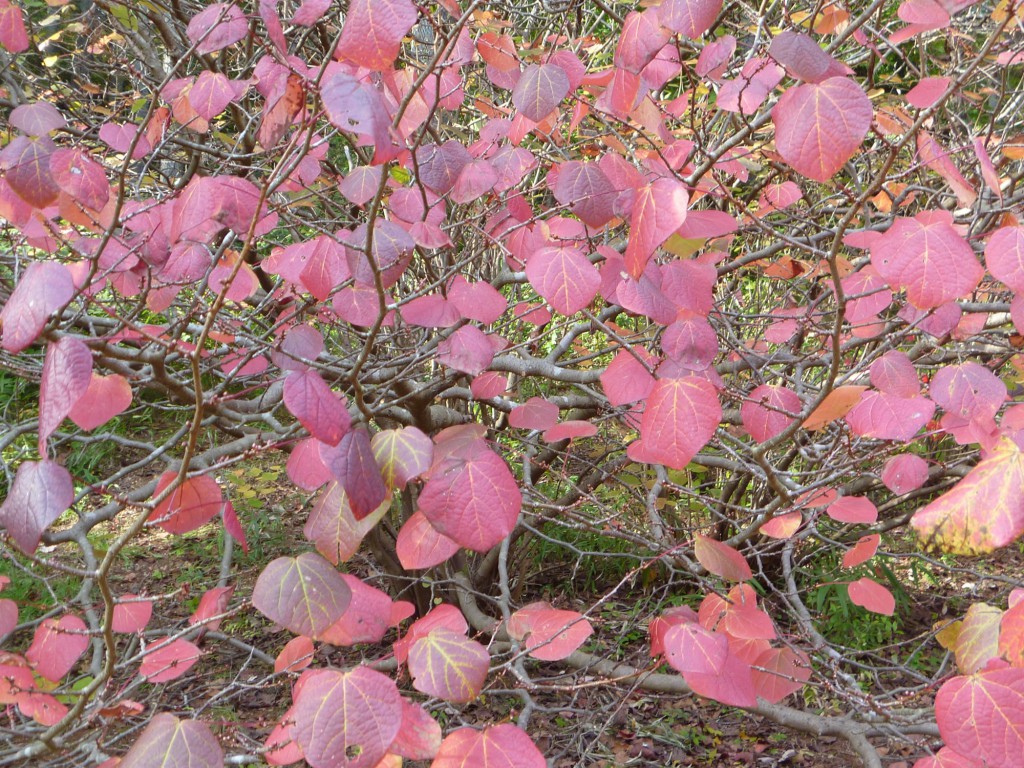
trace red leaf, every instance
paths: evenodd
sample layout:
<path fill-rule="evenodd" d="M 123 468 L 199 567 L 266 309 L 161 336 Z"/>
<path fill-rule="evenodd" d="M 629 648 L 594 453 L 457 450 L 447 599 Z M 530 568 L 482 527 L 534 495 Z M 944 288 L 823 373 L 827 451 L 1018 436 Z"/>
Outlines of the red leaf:
<path fill-rule="evenodd" d="M 866 497 L 852 496 L 843 496 L 828 506 L 826 512 L 832 519 L 838 522 L 854 524 L 860 523 L 871 524 L 877 521 L 878 517 L 877 507 Z"/>
<path fill-rule="evenodd" d="M 279 673 L 287 671 L 296 672 L 306 668 L 311 664 L 313 655 L 315 651 L 313 642 L 310 638 L 300 635 L 289 641 L 275 659 L 275 672 Z"/>
<path fill-rule="evenodd" d="M 346 59 L 359 66 L 382 72 L 390 68 L 398 54 L 402 40 L 417 20 L 418 10 L 411 0 L 351 0 L 335 54 L 336 59 Z"/>
<path fill-rule="evenodd" d="M 928 462 L 915 454 L 901 454 L 888 460 L 884 466 L 881 478 L 884 485 L 895 494 L 901 495 L 922 487 L 929 477 Z"/>
<path fill-rule="evenodd" d="M 630 233 L 624 257 L 627 270 L 634 278 L 640 278 L 648 261 L 658 247 L 674 233 L 685 222 L 689 197 L 684 184 L 672 178 L 660 178 L 637 190 L 630 219 Z"/>
<path fill-rule="evenodd" d="M 845 553 L 842 562 L 842 567 L 846 569 L 854 568 L 872 558 L 875 554 L 878 548 L 881 537 L 877 534 L 871 534 L 862 537 L 858 540 L 857 544 Z"/>
<path fill-rule="evenodd" d="M 268 564 L 261 573 L 255 585 L 252 598 L 253 606 L 269 619 L 295 633 L 317 639 L 321 633 L 341 618 L 351 600 L 351 591 L 339 573 L 325 560 L 317 554 L 306 552 L 295 558 L 281 557 Z"/>
<path fill-rule="evenodd" d="M 756 387 L 744 401 L 740 410 L 741 418 L 745 429 L 759 443 L 769 440 L 785 430 L 795 419 L 802 409 L 801 400 L 796 393 L 782 386 L 765 384 Z"/>
<path fill-rule="evenodd" d="M 970 676 L 956 677 L 945 683 L 936 695 L 935 710 L 940 733 L 948 747 L 963 755 L 970 755 L 991 768 L 1013 768 L 1018 765 L 1024 749 L 1024 738 L 1020 726 L 1024 713 L 1024 668 L 1003 668 L 983 671 Z"/>
<path fill-rule="evenodd" d="M 23 12 L 21 8 L 8 2 L 0 3 L 0 44 L 12 54 L 21 53 L 29 48 L 29 39 L 25 28 Z"/>
<path fill-rule="evenodd" d="M 809 659 L 803 654 L 787 648 L 773 648 L 764 652 L 753 662 L 753 666 L 763 668 L 753 670 L 754 683 L 757 695 L 773 704 L 777 704 L 787 696 L 801 690 L 810 677 L 811 671 Z"/>
<path fill-rule="evenodd" d="M 475 376 L 484 371 L 492 362 L 495 350 L 487 336 L 477 326 L 467 325 L 459 329 L 437 346 L 437 359 L 443 364 L 455 370 Z"/>
<path fill-rule="evenodd" d="M 47 694 L 32 692 L 27 692 L 18 695 L 18 708 L 25 715 L 44 726 L 52 726 L 61 720 L 68 713 L 68 708 L 54 697 Z"/>
<path fill-rule="evenodd" d="M 435 530 L 423 513 L 416 511 L 403 525 L 398 535 L 396 545 L 396 553 L 403 568 L 408 569 L 423 569 L 432 567 L 445 561 L 461 549 L 458 544 Z"/>
<path fill-rule="evenodd" d="M 205 629 L 209 631 L 215 631 L 219 629 L 221 620 L 212 618 L 227 612 L 230 599 L 234 591 L 234 585 L 226 587 L 218 587 L 207 590 L 202 596 L 196 609 L 189 619 L 189 625 L 196 625 L 202 623 Z"/>
<path fill-rule="evenodd" d="M 863 578 L 855 582 L 848 584 L 849 599 L 855 604 L 864 608 L 869 611 L 883 615 L 892 616 L 895 609 L 895 600 L 892 594 L 887 588 L 868 578 Z"/>
<path fill-rule="evenodd" d="M 913 218 L 898 218 L 882 237 L 875 239 L 870 248 L 872 265 L 893 289 L 906 288 L 908 299 L 913 306 L 922 309 L 932 309 L 964 296 L 976 288 L 984 274 L 984 270 L 970 246 L 952 225 L 951 215 L 944 211 L 921 212 Z"/>
<path fill-rule="evenodd" d="M 525 404 L 517 406 L 509 414 L 508 422 L 511 427 L 520 429 L 545 430 L 554 425 L 558 419 L 559 409 L 557 405 L 541 397 L 532 397 Z"/>
<path fill-rule="evenodd" d="M 232 3 L 218 2 L 209 6 L 190 20 L 186 31 L 190 41 L 196 45 L 196 53 L 201 54 L 213 53 L 229 46 L 245 38 L 249 30 L 248 22 L 243 11 Z"/>
<path fill-rule="evenodd" d="M 419 497 L 419 508 L 436 530 L 464 547 L 483 552 L 497 544 L 514 529 L 521 509 L 522 497 L 514 477 L 501 457 L 487 448 L 483 448 L 468 456 L 448 456 L 433 468 Z"/>
<path fill-rule="evenodd" d="M 705 536 L 697 534 L 694 546 L 695 554 L 701 565 L 711 573 L 730 581 L 746 581 L 752 578 L 752 573 L 748 564 L 742 555 L 732 547 Z"/>
<path fill-rule="evenodd" d="M 534 602 L 511 614 L 507 629 L 510 636 L 520 641 L 525 641 L 525 648 L 533 658 L 548 661 L 555 661 L 567 658 L 581 646 L 593 633 L 592 625 L 579 612 L 555 609 L 547 602 Z"/>
<path fill-rule="evenodd" d="M 985 250 L 985 262 L 991 274 L 1016 292 L 1024 291 L 1024 227 L 1001 227 L 991 236 Z"/>
<path fill-rule="evenodd" d="M 287 374 L 284 385 L 284 401 L 287 408 L 313 436 L 324 443 L 333 446 L 337 445 L 348 431 L 351 421 L 344 398 L 332 391 L 316 371 L 310 369 Z"/>
<path fill-rule="evenodd" d="M 85 343 L 77 339 L 65 336 L 48 345 L 43 370 L 39 396 L 40 402 L 38 434 L 39 453 L 45 456 L 48 437 L 56 430 L 75 404 L 89 390 L 92 373 L 92 355 Z"/>
<path fill-rule="evenodd" d="M 535 122 L 540 122 L 557 107 L 564 97 L 569 93 L 570 83 L 564 69 L 556 64 L 531 64 L 521 75 L 512 93 L 512 101 L 518 111 Z"/>
<path fill-rule="evenodd" d="M 132 391 L 129 382 L 119 374 L 103 375 L 92 373 L 88 387 L 83 395 L 75 401 L 68 415 L 75 424 L 87 432 L 104 424 L 127 409 L 132 403 Z"/>
<path fill-rule="evenodd" d="M 402 722 L 401 697 L 394 682 L 386 676 L 362 665 L 350 671 L 320 670 L 311 673 L 296 696 L 294 707 L 294 724 L 289 731 L 311 765 L 341 768 L 374 768 L 384 756 L 397 735 Z"/>
<path fill-rule="evenodd" d="M 513 724 L 505 724 L 486 726 L 481 732 L 471 728 L 460 728 L 452 732 L 444 739 L 430 768 L 545 768 L 547 762 L 526 733 Z"/>
<path fill-rule="evenodd" d="M 723 4 L 723 0 L 664 0 L 657 9 L 658 18 L 662 26 L 670 30 L 695 40 L 699 39 L 712 25 L 721 11 Z"/>
<path fill-rule="evenodd" d="M 772 118 L 776 127 L 776 145 L 785 160 L 798 172 L 812 179 L 823 182 L 832 177 L 858 150 L 871 125 L 873 109 L 870 101 L 859 85 L 844 77 L 831 77 L 820 83 L 809 83 L 788 89 L 772 110 Z"/>
<path fill-rule="evenodd" d="M 221 490 L 214 479 L 206 474 L 188 479 L 183 482 L 153 510 L 149 518 L 169 533 L 182 534 L 195 530 L 213 519 L 221 512 L 224 502 Z M 178 472 L 165 472 L 159 480 L 153 496 L 157 496 L 178 479 Z"/>
<path fill-rule="evenodd" d="M 222 768 L 224 760 L 223 752 L 207 724 L 196 720 L 181 719 L 166 713 L 159 713 L 153 717 L 142 734 L 120 761 L 117 768 L 150 768 L 155 765 L 179 768 Z"/>
<path fill-rule="evenodd" d="M 635 442 L 630 448 L 633 458 L 648 463 L 659 463 L 677 469 L 683 469 L 712 437 L 721 420 L 722 410 L 715 388 L 705 379 L 691 376 L 680 379 L 664 379 L 657 381 L 648 398 L 640 427 L 641 445 L 638 449 Z"/>
<path fill-rule="evenodd" d="M 792 77 L 811 83 L 820 83 L 832 77 L 840 77 L 851 74 L 851 70 L 823 50 L 810 36 L 786 30 L 774 38 L 769 49 L 770 56 L 785 68 Z"/>
<path fill-rule="evenodd" d="M 86 625 L 79 617 L 72 615 L 65 615 L 58 619 L 46 619 L 37 627 L 31 644 L 25 655 L 40 675 L 53 682 L 59 682 L 68 673 L 89 646 L 89 638 Z"/>
<path fill-rule="evenodd" d="M 35 341 L 51 315 L 63 308 L 74 296 L 76 290 L 69 271 L 64 265 L 56 262 L 32 261 L 25 270 L 0 314 L 0 323 L 2 327 L 2 348 L 13 353 L 20 352 Z"/>
<path fill-rule="evenodd" d="M 143 657 L 139 672 L 150 683 L 161 683 L 176 679 L 184 674 L 198 661 L 202 654 L 201 650 L 189 641 L 180 638 L 167 642 L 168 638 L 158 638 L 150 641 L 150 647 L 155 649 L 147 652 Z"/>
<path fill-rule="evenodd" d="M 353 515 L 347 495 L 339 482 L 332 482 L 319 496 L 304 528 L 304 536 L 315 544 L 318 551 L 326 558 L 333 563 L 349 560 L 357 551 L 363 539 L 381 519 L 390 507 L 390 497 L 386 498 L 376 510 L 362 519 L 357 521 Z"/>
<path fill-rule="evenodd" d="M 152 617 L 153 609 L 152 601 L 147 599 L 141 599 L 135 594 L 123 594 L 114 607 L 112 623 L 112 631 L 119 633 L 133 634 L 142 631 L 147 625 Z"/>
<path fill-rule="evenodd" d="M 0 509 L 0 521 L 21 550 L 29 554 L 35 552 L 43 531 L 69 507 L 74 499 L 74 491 L 71 477 L 65 468 L 50 460 L 38 462 L 22 462 L 19 466 L 12 485 Z"/>
<path fill-rule="evenodd" d="M 1024 456 L 1012 440 L 1002 438 L 988 455 L 948 492 L 914 514 L 911 523 L 926 544 L 935 546 L 944 551 L 960 554 L 978 554 L 990 552 L 1014 541 L 1024 532 Z"/>
<path fill-rule="evenodd" d="M 688 622 L 668 627 L 663 640 L 666 662 L 683 675 L 698 674 L 715 676 L 722 670 L 729 652 L 728 636 L 707 630 L 696 623 Z"/>
<path fill-rule="evenodd" d="M 421 692 L 455 703 L 465 703 L 473 700 L 480 694 L 489 669 L 490 657 L 485 647 L 455 631 L 442 627 L 434 629 L 414 642 L 409 650 L 407 663 L 413 679 L 413 686 Z"/>
<path fill-rule="evenodd" d="M 786 539 L 792 536 L 799 528 L 803 521 L 803 517 L 799 510 L 774 517 L 760 527 L 759 532 L 772 538 L 782 539 Z"/>
<path fill-rule="evenodd" d="M 597 268 L 578 249 L 570 247 L 545 247 L 531 256 L 526 264 L 526 274 L 534 288 L 551 304 L 554 309 L 564 315 L 571 315 L 588 306 L 596 295 L 601 282 Z"/>

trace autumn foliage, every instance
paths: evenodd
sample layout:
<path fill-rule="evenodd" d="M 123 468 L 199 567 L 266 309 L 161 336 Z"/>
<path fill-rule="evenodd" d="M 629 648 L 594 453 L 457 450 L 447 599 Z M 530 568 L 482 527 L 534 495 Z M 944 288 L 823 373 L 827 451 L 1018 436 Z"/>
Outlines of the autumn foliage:
<path fill-rule="evenodd" d="M 0 157 L 0 391 L 5 393 L 0 519 L 3 584 L 71 578 L 76 589 L 39 612 L 0 591 L 0 698 L 14 727 L 0 735 L 0 764 L 220 767 L 225 759 L 330 768 L 392 768 L 406 760 L 443 768 L 544 768 L 534 717 L 579 680 L 702 697 L 808 733 L 841 736 L 866 767 L 883 765 L 878 747 L 897 744 L 918 768 L 1017 767 L 1024 751 L 1024 593 L 1017 543 L 1024 532 L 1024 263 L 1023 5 L 1017 0 L 886 0 L 772 5 L 766 18 L 744 3 L 436 0 L 0 1 L 0 88 L 7 125 Z M 224 685 L 226 699 L 286 684 L 286 710 L 244 737 L 168 696 L 224 650 L 250 654 Z M 200 531 L 221 540 L 187 619 L 174 613 L 189 593 L 128 589 L 132 546 Z M 257 552 L 270 504 L 241 504 L 231 478 L 251 462 L 285 467 L 297 548 L 263 557 L 254 572 L 238 567 L 239 550 Z M 627 633 L 611 629 L 605 607 L 624 598 L 649 606 Z M 509 716 L 489 723 L 472 713 L 481 695 L 508 699 Z M 238 630 L 241 619 L 268 628 L 260 643 Z M 838 632 L 829 611 L 840 605 L 854 618 Z M 615 562 L 585 589 L 572 578 Z M 105 446 L 114 456 L 97 469 L 87 458 Z"/>

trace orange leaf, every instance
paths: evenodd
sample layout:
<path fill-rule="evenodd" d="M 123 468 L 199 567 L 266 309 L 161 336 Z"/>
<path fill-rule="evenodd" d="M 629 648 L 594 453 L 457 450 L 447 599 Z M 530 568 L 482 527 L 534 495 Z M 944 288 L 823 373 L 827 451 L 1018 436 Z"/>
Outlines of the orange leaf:
<path fill-rule="evenodd" d="M 803 428 L 814 431 L 820 429 L 831 422 L 843 417 L 859 402 L 861 395 L 868 387 L 860 385 L 843 385 L 833 389 L 803 423 Z"/>

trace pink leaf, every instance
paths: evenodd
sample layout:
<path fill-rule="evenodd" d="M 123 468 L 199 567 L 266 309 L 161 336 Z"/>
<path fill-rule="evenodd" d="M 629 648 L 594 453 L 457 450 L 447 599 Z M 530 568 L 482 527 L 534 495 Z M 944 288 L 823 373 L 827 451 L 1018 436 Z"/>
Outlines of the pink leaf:
<path fill-rule="evenodd" d="M 314 438 L 306 438 L 295 445 L 288 459 L 286 469 L 289 479 L 299 487 L 307 491 L 314 491 L 332 479 L 332 475 L 330 471 L 323 463 L 320 452 L 320 442 Z"/>
<path fill-rule="evenodd" d="M 23 52 L 29 48 L 29 40 L 25 26 L 23 12 L 21 8 L 9 2 L 2 2 L 0 6 L 0 43 L 9 53 L 16 54 Z"/>
<path fill-rule="evenodd" d="M 396 553 L 403 568 L 408 569 L 423 569 L 432 567 L 446 561 L 460 549 L 458 544 L 435 530 L 422 512 L 416 511 L 403 525 L 398 535 L 396 545 Z"/>
<path fill-rule="evenodd" d="M 402 698 L 402 721 L 398 736 L 388 750 L 392 753 L 413 760 L 430 760 L 436 755 L 442 742 L 442 732 L 440 726 L 434 718 L 420 706 L 409 702 Z"/>
<path fill-rule="evenodd" d="M 861 436 L 887 440 L 909 441 L 933 416 L 935 409 L 935 403 L 923 396 L 905 398 L 880 392 L 871 391 L 863 393 L 859 403 L 852 408 L 846 416 L 846 420 L 854 433 Z"/>
<path fill-rule="evenodd" d="M 650 368 L 655 366 L 656 360 L 641 347 L 632 350 L 622 349 L 617 353 L 600 378 L 604 390 L 610 404 L 616 406 L 644 400 L 655 386 L 655 379 L 648 369 L 639 360 L 645 361 Z"/>
<path fill-rule="evenodd" d="M 693 674 L 717 675 L 724 665 L 729 652 L 729 643 L 726 635 L 710 631 L 693 622 L 687 622 L 668 627 L 663 639 L 665 659 L 671 666 L 683 675 Z"/>
<path fill-rule="evenodd" d="M 89 646 L 89 637 L 85 623 L 79 617 L 69 614 L 57 619 L 46 619 L 37 627 L 31 644 L 25 655 L 28 660 L 34 665 L 37 672 L 49 681 L 58 682 L 68 673 Z"/>
<path fill-rule="evenodd" d="M 462 317 L 482 323 L 489 324 L 498 320 L 507 308 L 507 301 L 503 295 L 485 281 L 471 282 L 461 275 L 457 275 L 453 280 L 448 291 L 448 298 L 454 305 Z"/>
<path fill-rule="evenodd" d="M 869 611 L 883 615 L 892 616 L 895 609 L 895 600 L 892 594 L 887 588 L 868 578 L 863 578 L 848 585 L 849 597 L 853 603 L 864 608 Z"/>
<path fill-rule="evenodd" d="M 295 633 L 317 639 L 321 633 L 337 621 L 349 606 L 351 591 L 339 573 L 325 560 L 317 554 L 307 552 L 295 557 L 279 557 L 264 568 L 256 582 L 252 598 L 253 606 L 269 619 Z"/>
<path fill-rule="evenodd" d="M 373 453 L 387 487 L 404 489 L 409 482 L 425 474 L 429 470 L 433 455 L 433 445 L 428 436 L 415 427 L 406 427 L 395 430 L 383 430 L 373 435 L 371 443 Z"/>
<path fill-rule="evenodd" d="M 578 249 L 570 247 L 545 247 L 531 256 L 526 264 L 526 274 L 534 288 L 551 304 L 554 309 L 564 315 L 571 315 L 588 306 L 596 295 L 601 281 L 598 271 Z"/>
<path fill-rule="evenodd" d="M 44 364 L 40 389 L 40 403 L 38 437 L 40 455 L 45 455 L 48 437 L 56 430 L 75 404 L 89 389 L 92 373 L 92 355 L 85 343 L 77 339 L 65 336 L 48 345 Z"/>
<path fill-rule="evenodd" d="M 653 8 L 643 12 L 630 12 L 626 17 L 618 37 L 614 58 L 615 66 L 633 74 L 639 74 L 655 57 L 659 50 L 668 43 L 669 35 L 659 22 L 658 11 Z"/>
<path fill-rule="evenodd" d="M 72 406 L 68 415 L 75 424 L 87 432 L 104 424 L 127 409 L 132 401 L 132 391 L 129 382 L 119 374 L 103 375 L 92 373 L 88 387 L 83 395 Z"/>
<path fill-rule="evenodd" d="M 928 77 L 923 79 L 906 93 L 905 97 L 909 105 L 919 109 L 926 109 L 934 105 L 947 90 L 952 80 L 947 77 Z"/>
<path fill-rule="evenodd" d="M 717 106 L 721 109 L 746 115 L 752 115 L 758 111 L 767 97 L 784 77 L 784 70 L 768 58 L 755 57 L 745 62 L 737 78 L 724 81 L 718 95 Z"/>
<path fill-rule="evenodd" d="M 874 556 L 880 543 L 880 535 L 876 534 L 870 534 L 860 538 L 855 546 L 846 552 L 842 561 L 842 567 L 847 569 L 855 567 L 865 562 Z"/>
<path fill-rule="evenodd" d="M 494 355 L 494 348 L 486 335 L 477 326 L 467 325 L 459 329 L 437 346 L 437 359 L 443 364 L 455 370 L 475 376 L 484 371 L 492 362 Z"/>
<path fill-rule="evenodd" d="M 624 255 L 626 267 L 631 276 L 639 278 L 653 252 L 683 224 L 686 218 L 689 198 L 684 184 L 672 178 L 660 178 L 637 190 L 630 220 L 630 234 Z"/>
<path fill-rule="evenodd" d="M 730 652 L 721 666 L 717 674 L 686 673 L 684 679 L 697 694 L 730 706 L 749 708 L 756 706 L 757 701 L 751 665 Z"/>
<path fill-rule="evenodd" d="M 222 74 L 205 70 L 200 73 L 188 94 L 188 101 L 197 114 L 204 119 L 211 120 L 222 112 L 228 105 L 239 96 L 232 81 Z"/>
<path fill-rule="evenodd" d="M 636 460 L 648 463 L 660 463 L 676 469 L 683 469 L 713 436 L 722 418 L 721 406 L 714 388 L 707 380 L 693 376 L 680 379 L 664 379 L 657 381 L 647 400 L 640 428 L 641 447 L 630 447 Z"/>
<path fill-rule="evenodd" d="M 67 267 L 57 262 L 32 261 L 26 268 L 0 314 L 2 333 L 0 346 L 12 353 L 20 352 L 35 341 L 51 315 L 63 308 L 75 295 L 75 287 Z"/>
<path fill-rule="evenodd" d="M 721 11 L 723 4 L 723 0 L 664 0 L 657 9 L 658 18 L 662 26 L 676 33 L 682 34 L 690 39 L 697 40 L 710 28 Z"/>
<path fill-rule="evenodd" d="M 310 369 L 302 371 L 289 373 L 284 382 L 284 401 L 287 408 L 314 437 L 329 445 L 337 445 L 348 431 L 351 421 L 344 398 L 333 392 L 316 371 Z"/>
<path fill-rule="evenodd" d="M 661 341 L 662 348 L 668 358 L 686 370 L 700 371 L 708 369 L 719 350 L 717 335 L 714 329 L 704 317 L 681 311 L 679 317 L 665 329 Z"/>
<path fill-rule="evenodd" d="M 697 535 L 694 545 L 695 555 L 700 564 L 710 572 L 727 580 L 734 581 L 746 581 L 752 579 L 752 573 L 748 564 L 742 555 L 734 548 L 723 543 L 702 535 Z"/>
<path fill-rule="evenodd" d="M 992 275 L 1016 292 L 1024 291 L 1024 225 L 1015 227 L 1002 227 L 993 234 L 986 245 L 985 254 L 986 264 Z"/>
<path fill-rule="evenodd" d="M 598 431 L 597 427 L 593 424 L 589 422 L 580 420 L 570 420 L 555 425 L 544 431 L 542 437 L 545 442 L 549 443 L 553 443 L 568 439 L 591 437 L 597 435 Z"/>
<path fill-rule="evenodd" d="M 139 672 L 150 683 L 161 683 L 176 679 L 184 674 L 198 661 L 202 654 L 201 650 L 189 641 L 180 638 L 167 642 L 168 638 L 158 638 L 150 641 L 150 646 L 155 650 L 148 651 L 143 657 Z"/>
<path fill-rule="evenodd" d="M 552 191 L 560 204 L 570 206 L 571 212 L 591 228 L 599 228 L 606 224 L 614 215 L 615 187 L 596 163 L 569 161 L 558 166 L 558 173 Z"/>
<path fill-rule="evenodd" d="M 290 23 L 302 26 L 313 26 L 319 21 L 330 7 L 332 0 L 302 0 L 300 7 L 296 10 Z"/>
<path fill-rule="evenodd" d="M 289 731 L 311 765 L 341 768 L 374 768 L 384 756 L 397 735 L 402 722 L 401 697 L 395 684 L 389 677 L 362 665 L 348 672 L 325 669 L 310 673 L 296 697 L 294 707 L 294 724 Z"/>
<path fill-rule="evenodd" d="M 349 605 L 339 619 L 322 633 L 321 639 L 327 643 L 340 646 L 349 646 L 358 643 L 377 643 L 384 637 L 391 625 L 390 618 L 392 601 L 386 594 L 355 577 L 348 574 L 342 574 L 342 578 L 351 590 L 352 597 Z"/>
<path fill-rule="evenodd" d="M 522 497 L 514 477 L 500 456 L 485 447 L 467 456 L 456 455 L 447 457 L 435 464 L 419 497 L 419 508 L 436 530 L 464 547 L 483 552 L 497 544 L 514 529 L 521 509 Z"/>
<path fill-rule="evenodd" d="M 306 538 L 313 542 L 320 553 L 332 563 L 349 560 L 357 551 L 363 539 L 383 517 L 390 505 L 390 501 L 387 497 L 376 510 L 366 517 L 357 521 L 353 515 L 348 498 L 340 483 L 332 481 L 318 498 L 303 531 Z"/>
<path fill-rule="evenodd" d="M 410 649 L 416 642 L 438 628 L 445 628 L 457 634 L 467 634 L 469 627 L 465 618 L 459 609 L 450 604 L 443 603 L 428 611 L 427 614 L 413 623 L 404 637 L 394 643 L 394 651 L 397 661 L 401 664 L 405 663 Z"/>
<path fill-rule="evenodd" d="M 287 671 L 296 672 L 306 668 L 311 664 L 315 648 L 311 639 L 300 635 L 289 641 L 275 659 L 275 672 L 279 673 Z"/>
<path fill-rule="evenodd" d="M 581 646 L 593 633 L 593 627 L 579 612 L 555 609 L 547 602 L 534 602 L 511 614 L 507 627 L 509 635 L 520 641 L 525 641 L 525 648 L 533 658 L 548 661 L 555 661 L 567 658 Z"/>
<path fill-rule="evenodd" d="M 844 77 L 831 77 L 820 83 L 809 83 L 788 89 L 772 110 L 772 118 L 776 127 L 776 145 L 783 158 L 804 176 L 823 182 L 832 177 L 858 150 L 871 125 L 873 109 L 870 101 L 859 85 Z"/>
<path fill-rule="evenodd" d="M 413 679 L 413 685 L 418 691 L 456 703 L 465 703 L 473 700 L 481 693 L 489 668 L 490 657 L 485 647 L 455 631 L 442 627 L 433 630 L 416 641 L 409 650 L 407 663 Z"/>
<path fill-rule="evenodd" d="M 958 365 L 948 365 L 940 369 L 934 374 L 929 389 L 929 393 L 932 399 L 947 412 L 968 420 L 975 420 L 994 417 L 1008 396 L 1006 385 L 989 369 L 977 363 L 968 362 Z"/>
<path fill-rule="evenodd" d="M 324 464 L 331 472 L 334 478 L 338 480 L 346 494 L 351 512 L 356 521 L 362 520 L 371 514 L 383 504 L 389 493 L 376 462 L 368 434 L 365 428 L 359 427 L 346 433 L 336 447 L 320 444 L 320 454 Z"/>
<path fill-rule="evenodd" d="M 511 427 L 520 429 L 545 430 L 554 425 L 558 417 L 559 410 L 557 405 L 541 397 L 532 397 L 524 404 L 516 407 L 510 412 L 508 422 Z"/>
<path fill-rule="evenodd" d="M 823 50 L 810 36 L 786 30 L 773 39 L 768 52 L 774 60 L 786 68 L 789 74 L 795 78 L 811 83 L 820 83 L 832 77 L 841 77 L 852 73 L 849 69 Z"/>
<path fill-rule="evenodd" d="M 0 521 L 21 550 L 30 554 L 35 551 L 43 531 L 61 515 L 71 504 L 74 498 L 72 478 L 65 468 L 50 460 L 38 462 L 22 462 L 19 466 L 12 485 L 0 509 Z"/>
<path fill-rule="evenodd" d="M 1020 729 L 1020 718 L 1024 708 L 1024 668 L 997 668 L 982 671 L 970 676 L 955 677 L 944 684 L 936 695 L 935 710 L 940 733 L 948 747 L 963 755 L 969 755 L 990 768 L 1015 768 L 1024 752 L 1024 737 Z"/>
<path fill-rule="evenodd" d="M 154 716 L 140 736 L 120 761 L 117 768 L 150 768 L 154 765 L 182 768 L 222 768 L 224 761 L 223 752 L 207 724 L 196 720 L 180 719 L 167 713 L 160 713 Z"/>
<path fill-rule="evenodd" d="M 897 350 L 890 350 L 871 364 L 869 371 L 871 381 L 874 386 L 883 392 L 905 398 L 912 398 L 920 393 L 920 384 L 912 362 L 906 354 Z"/>
<path fill-rule="evenodd" d="M 83 151 L 76 149 L 58 149 L 49 158 L 51 176 L 59 188 L 86 208 L 97 210 L 102 209 L 109 199 L 110 187 L 104 168 Z"/>
<path fill-rule="evenodd" d="M 569 92 L 570 83 L 564 69 L 556 64 L 532 64 L 522 73 L 512 93 L 512 101 L 518 111 L 535 122 L 541 122 L 548 114 L 552 112 Z"/>
<path fill-rule="evenodd" d="M 929 473 L 927 461 L 914 454 L 901 454 L 888 460 L 884 466 L 881 478 L 884 485 L 895 494 L 901 495 L 922 487 L 928 479 Z"/>
<path fill-rule="evenodd" d="M 759 532 L 772 538 L 782 539 L 786 539 L 792 536 L 799 528 L 803 521 L 803 516 L 799 511 L 789 512 L 772 518 L 760 527 Z"/>
<path fill-rule="evenodd" d="M 769 440 L 785 430 L 795 419 L 802 409 L 801 400 L 796 393 L 782 386 L 774 385 L 760 385 L 754 389 L 743 403 L 740 410 L 743 425 L 750 435 L 759 443 Z"/>
<path fill-rule="evenodd" d="M 112 631 L 119 633 L 133 634 L 142 631 L 150 621 L 153 611 L 153 605 L 151 600 L 141 599 L 135 594 L 123 594 L 114 607 L 112 625 Z"/>
<path fill-rule="evenodd" d="M 946 182 L 954 193 L 961 207 L 969 207 L 973 205 L 978 195 L 973 185 L 965 179 L 951 158 L 949 151 L 945 149 L 926 131 L 921 130 L 916 134 L 918 155 L 926 166 L 940 175 Z"/>
<path fill-rule="evenodd" d="M 352 0 L 349 4 L 340 39 L 335 52 L 335 58 L 348 60 L 359 66 L 382 72 L 390 68 L 398 54 L 403 37 L 410 31 L 418 16 L 418 12 L 411 0 Z"/>
<path fill-rule="evenodd" d="M 513 724 L 505 724 L 486 726 L 480 731 L 466 727 L 451 732 L 443 741 L 430 768 L 545 768 L 547 762 L 526 733 Z"/>
<path fill-rule="evenodd" d="M 838 522 L 854 524 L 860 523 L 865 524 L 871 524 L 877 521 L 878 517 L 877 507 L 866 497 L 854 496 L 844 496 L 828 506 L 826 511 L 829 516 Z"/>
<path fill-rule="evenodd" d="M 4 638 L 14 630 L 17 625 L 19 612 L 17 603 L 9 599 L 0 599 L 0 639 Z"/>
<path fill-rule="evenodd" d="M 190 41 L 196 45 L 196 52 L 200 54 L 213 53 L 229 46 L 245 38 L 249 30 L 248 21 L 240 8 L 230 3 L 219 2 L 211 5 L 191 19 L 186 30 Z"/>
<path fill-rule="evenodd" d="M 29 136 L 45 136 L 51 132 L 65 127 L 67 123 L 65 119 L 51 102 L 39 101 L 18 106 L 10 113 L 9 120 L 10 124 Z"/>
<path fill-rule="evenodd" d="M 169 533 L 180 534 L 195 530 L 215 518 L 221 511 L 224 501 L 221 489 L 213 478 L 208 475 L 203 475 L 191 478 L 187 478 L 151 512 L 150 519 Z M 160 478 L 153 496 L 158 496 L 168 487 L 178 479 L 178 472 L 165 472 Z"/>

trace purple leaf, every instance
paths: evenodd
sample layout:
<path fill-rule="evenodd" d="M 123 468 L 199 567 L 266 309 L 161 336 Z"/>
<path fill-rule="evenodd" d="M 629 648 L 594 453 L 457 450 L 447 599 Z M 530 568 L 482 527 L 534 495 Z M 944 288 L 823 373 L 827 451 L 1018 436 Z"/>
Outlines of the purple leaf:
<path fill-rule="evenodd" d="M 31 554 L 35 551 L 43 531 L 69 507 L 74 499 L 72 478 L 65 468 L 50 460 L 38 462 L 21 462 L 7 497 L 0 508 L 0 521 L 23 552 Z"/>

